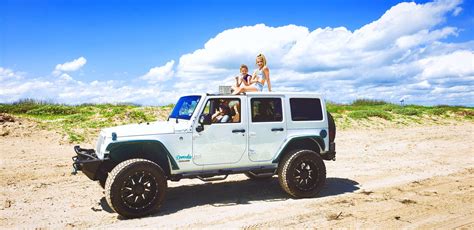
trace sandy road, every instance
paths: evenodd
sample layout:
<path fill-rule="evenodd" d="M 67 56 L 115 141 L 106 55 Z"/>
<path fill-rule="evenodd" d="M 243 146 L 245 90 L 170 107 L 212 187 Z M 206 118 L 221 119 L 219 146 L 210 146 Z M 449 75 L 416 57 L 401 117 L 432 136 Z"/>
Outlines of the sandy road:
<path fill-rule="evenodd" d="M 296 200 L 289 198 L 280 188 L 276 177 L 266 181 L 249 181 L 242 175 L 231 176 L 225 181 L 206 183 L 196 180 L 183 180 L 179 182 L 169 182 L 169 192 L 160 212 L 150 217 L 132 220 L 121 220 L 106 204 L 102 189 L 83 175 L 70 176 L 72 146 L 58 144 L 62 141 L 57 134 L 49 131 L 39 131 L 26 121 L 22 125 L 10 123 L 5 129 L 10 129 L 9 135 L 0 137 L 1 154 L 0 159 L 0 227 L 165 227 L 236 227 L 245 228 L 278 227 L 383 227 L 432 228 L 459 227 L 474 228 L 474 123 L 422 127 L 343 131 L 337 134 L 337 161 L 326 161 L 328 179 L 325 188 L 317 198 Z"/>

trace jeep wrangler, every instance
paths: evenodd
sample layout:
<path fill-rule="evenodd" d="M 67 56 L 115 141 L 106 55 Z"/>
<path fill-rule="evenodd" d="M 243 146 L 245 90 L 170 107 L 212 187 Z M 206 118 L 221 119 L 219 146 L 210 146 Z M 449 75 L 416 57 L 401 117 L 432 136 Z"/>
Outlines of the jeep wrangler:
<path fill-rule="evenodd" d="M 75 146 L 76 155 L 73 159 L 74 174 L 80 169 L 89 179 L 98 181 L 105 190 L 106 199 L 111 208 L 120 215 L 127 218 L 143 217 L 157 211 L 164 199 L 167 188 L 167 181 L 178 181 L 183 178 L 196 178 L 206 181 L 223 180 L 230 174 L 243 173 L 251 179 L 261 179 L 270 178 L 277 174 L 281 188 L 291 196 L 297 198 L 313 197 L 322 189 L 326 179 L 326 169 L 323 160 L 335 160 L 335 125 L 331 115 L 327 112 L 324 99 L 319 95 L 311 93 L 263 93 L 259 92 L 240 95 L 214 94 L 188 95 L 180 98 L 166 121 L 126 125 L 103 129 L 100 133 L 95 149 L 85 149 Z"/>

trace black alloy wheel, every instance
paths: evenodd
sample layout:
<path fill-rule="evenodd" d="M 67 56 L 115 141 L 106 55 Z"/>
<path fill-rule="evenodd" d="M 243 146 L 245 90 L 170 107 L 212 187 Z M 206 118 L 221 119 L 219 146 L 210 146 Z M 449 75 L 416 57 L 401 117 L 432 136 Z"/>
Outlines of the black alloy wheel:
<path fill-rule="evenodd" d="M 161 205 L 164 199 L 167 187 L 167 180 L 165 174 L 160 166 L 151 161 L 143 159 L 131 159 L 118 164 L 111 172 L 106 182 L 105 189 L 107 201 L 112 209 L 122 216 L 128 218 L 134 218 L 146 216 L 156 212 Z"/>
<path fill-rule="evenodd" d="M 302 191 L 309 191 L 313 189 L 317 186 L 318 172 L 316 169 L 316 163 L 309 160 L 303 160 L 300 162 L 296 163 L 296 167 L 294 169 L 293 173 L 294 183 L 296 187 Z"/>
<path fill-rule="evenodd" d="M 314 197 L 324 186 L 326 178 L 326 170 L 325 165 L 319 153 L 306 149 L 300 149 L 298 150 L 294 150 L 285 155 L 281 162 L 279 162 L 278 173 L 279 182 L 284 191 L 296 198 L 305 198 Z"/>
<path fill-rule="evenodd" d="M 139 209 L 143 209 L 152 204 L 154 199 L 156 199 L 158 192 L 159 194 L 156 178 L 148 172 L 141 171 L 129 176 L 124 182 L 121 191 L 121 197 L 125 205 L 126 205 L 130 208 Z"/>

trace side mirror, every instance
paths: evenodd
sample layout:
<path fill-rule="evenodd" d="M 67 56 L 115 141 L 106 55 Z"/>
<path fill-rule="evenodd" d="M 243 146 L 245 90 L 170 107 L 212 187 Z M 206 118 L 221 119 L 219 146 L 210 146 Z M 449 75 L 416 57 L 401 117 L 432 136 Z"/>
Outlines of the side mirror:
<path fill-rule="evenodd" d="M 199 124 L 204 125 L 210 125 L 211 123 L 211 118 L 210 114 L 202 114 L 199 119 Z"/>
<path fill-rule="evenodd" d="M 203 125 L 199 124 L 196 128 L 197 133 L 198 132 L 202 132 L 204 129 Z"/>
<path fill-rule="evenodd" d="M 204 125 L 210 125 L 211 123 L 211 116 L 208 114 L 204 114 L 200 115 L 198 122 L 200 124 L 196 127 L 196 131 L 198 132 L 202 132 L 204 129 Z"/>

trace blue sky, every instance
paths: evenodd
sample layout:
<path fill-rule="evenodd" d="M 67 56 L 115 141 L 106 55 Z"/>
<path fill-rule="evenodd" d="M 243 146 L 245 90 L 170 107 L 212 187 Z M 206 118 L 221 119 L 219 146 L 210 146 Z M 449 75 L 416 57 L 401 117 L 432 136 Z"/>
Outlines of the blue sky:
<path fill-rule="evenodd" d="M 7 1 L 0 1 L 0 81 L 0 102 L 11 102 L 23 98 L 34 98 L 72 104 L 90 102 L 131 102 L 156 105 L 174 102 L 177 96 L 191 92 L 214 92 L 218 85 L 229 84 L 243 62 L 254 68 L 254 57 L 261 51 L 269 58 L 273 88 L 278 91 L 314 91 L 322 93 L 330 100 L 338 102 L 349 102 L 358 98 L 371 98 L 397 102 L 402 99 L 419 104 L 453 104 L 474 105 L 474 28 L 473 1 L 418 1 L 411 3 L 396 1 L 173 1 Z"/>

